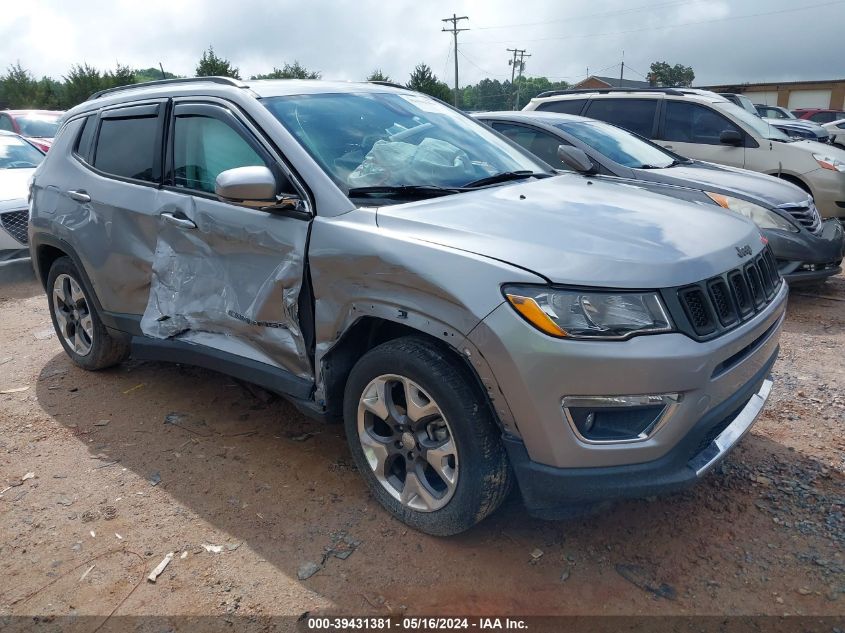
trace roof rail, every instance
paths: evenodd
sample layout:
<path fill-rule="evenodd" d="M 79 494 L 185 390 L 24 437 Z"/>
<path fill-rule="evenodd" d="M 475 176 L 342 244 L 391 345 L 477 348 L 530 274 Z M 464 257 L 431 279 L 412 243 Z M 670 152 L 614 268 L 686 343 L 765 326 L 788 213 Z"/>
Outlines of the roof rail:
<path fill-rule="evenodd" d="M 682 88 L 598 88 L 596 89 L 573 89 L 548 91 L 538 94 L 536 98 L 541 98 L 568 94 L 591 93 L 596 93 L 603 94 L 617 92 L 652 92 L 678 96 L 689 93 Z"/>
<path fill-rule="evenodd" d="M 228 77 L 220 76 L 210 76 L 206 77 L 176 78 L 150 81 L 124 85 L 106 89 L 96 92 L 87 98 L 87 102 L 105 95 L 121 91 L 152 86 L 177 84 L 182 83 L 197 83 L 208 82 L 228 85 L 240 88 L 247 88 L 248 85 L 239 80 Z"/>
<path fill-rule="evenodd" d="M 365 83 L 367 83 L 402 89 L 409 90 L 406 86 L 389 81 L 375 80 L 369 80 Z"/>

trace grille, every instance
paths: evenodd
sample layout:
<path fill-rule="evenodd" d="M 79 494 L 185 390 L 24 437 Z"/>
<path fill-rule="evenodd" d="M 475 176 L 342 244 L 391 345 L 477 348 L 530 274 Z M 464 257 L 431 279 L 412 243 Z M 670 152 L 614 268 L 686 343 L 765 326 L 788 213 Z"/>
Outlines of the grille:
<path fill-rule="evenodd" d="M 774 297 L 782 283 L 773 254 L 768 246 L 764 250 L 743 266 L 711 279 L 678 289 L 677 298 L 691 330 L 690 334 L 700 338 L 708 338 L 718 335 L 735 327 L 766 307 Z"/>
<path fill-rule="evenodd" d="M 19 210 L 0 214 L 0 224 L 11 236 L 24 245 L 28 244 L 28 210 Z"/>
<path fill-rule="evenodd" d="M 812 198 L 802 205 L 784 205 L 779 208 L 786 211 L 802 226 L 812 233 L 818 233 L 821 229 L 821 218 Z"/>

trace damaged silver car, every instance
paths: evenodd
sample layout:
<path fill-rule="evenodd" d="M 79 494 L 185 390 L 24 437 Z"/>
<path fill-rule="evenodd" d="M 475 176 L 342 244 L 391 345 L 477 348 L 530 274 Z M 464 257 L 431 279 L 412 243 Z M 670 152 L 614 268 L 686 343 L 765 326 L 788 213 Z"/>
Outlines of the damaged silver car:
<path fill-rule="evenodd" d="M 446 535 L 466 530 L 496 509 L 516 482 L 530 513 L 549 518 L 601 499 L 649 495 L 690 485 L 717 464 L 754 423 L 768 396 L 788 291 L 757 228 L 744 218 L 654 193 L 638 186 L 558 173 L 508 140 L 437 100 L 393 86 L 292 80 L 241 82 L 221 77 L 155 82 L 104 91 L 68 112 L 54 145 L 33 179 L 29 237 L 33 262 L 45 289 L 58 338 L 75 364 L 96 371 L 130 357 L 194 364 L 227 373 L 281 393 L 313 416 L 343 420 L 353 458 L 375 497 L 401 521 L 431 534 Z"/>

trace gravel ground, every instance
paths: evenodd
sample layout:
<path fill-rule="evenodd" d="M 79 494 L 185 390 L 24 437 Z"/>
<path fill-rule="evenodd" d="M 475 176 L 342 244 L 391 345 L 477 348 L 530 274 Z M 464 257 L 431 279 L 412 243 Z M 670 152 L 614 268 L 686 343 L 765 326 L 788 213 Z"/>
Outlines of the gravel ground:
<path fill-rule="evenodd" d="M 386 614 L 782 614 L 845 615 L 845 486 L 845 361 L 845 276 L 792 292 L 772 400 L 754 428 L 720 468 L 692 490 L 669 497 L 620 503 L 594 516 L 563 522 L 544 522 L 526 517 L 517 497 L 477 528 L 454 538 L 436 538 L 416 533 L 390 518 L 370 497 L 352 465 L 340 427 L 308 421 L 289 404 L 219 374 L 189 367 L 131 361 L 111 370 L 89 374 L 71 365 L 53 334 L 43 293 L 27 272 L 2 270 L 0 285 L 0 491 L 0 615 L 156 615 L 243 614 L 256 616 L 330 612 Z M 145 578 L 170 551 L 174 557 L 154 584 Z"/>

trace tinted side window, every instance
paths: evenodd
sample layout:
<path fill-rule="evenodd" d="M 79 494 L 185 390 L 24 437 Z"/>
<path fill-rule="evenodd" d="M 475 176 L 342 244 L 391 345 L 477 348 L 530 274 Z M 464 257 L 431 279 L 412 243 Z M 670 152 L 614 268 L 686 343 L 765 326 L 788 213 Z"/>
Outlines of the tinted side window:
<path fill-rule="evenodd" d="M 567 100 L 553 101 L 542 103 L 537 107 L 537 110 L 542 111 L 548 111 L 569 114 L 580 114 L 587 99 L 568 99 Z"/>
<path fill-rule="evenodd" d="M 218 174 L 229 169 L 247 166 L 266 166 L 265 162 L 244 137 L 226 123 L 218 119 L 204 116 L 190 115 L 176 117 L 174 125 L 173 147 L 174 151 L 174 185 L 213 194 Z"/>
<path fill-rule="evenodd" d="M 106 173 L 133 179 L 151 182 L 156 180 L 154 166 L 156 162 L 158 116 L 147 116 L 145 117 L 117 118 L 106 118 L 101 120 L 94 161 L 94 167 Z"/>
<path fill-rule="evenodd" d="M 819 123 L 826 123 L 834 121 L 837 117 L 836 113 L 832 112 L 816 112 L 808 118 L 813 121 Z"/>
<path fill-rule="evenodd" d="M 501 122 L 493 122 L 492 127 L 516 143 L 557 169 L 570 169 L 557 156 L 558 147 L 562 144 L 570 145 L 570 143 L 544 131 L 519 125 Z"/>
<path fill-rule="evenodd" d="M 87 162 L 90 157 L 91 146 L 96 128 L 96 115 L 91 115 L 85 118 L 74 148 L 74 153 Z"/>
<path fill-rule="evenodd" d="M 594 99 L 590 103 L 584 116 L 590 117 L 616 125 L 647 138 L 652 138 L 653 125 L 658 101 L 654 99 Z"/>
<path fill-rule="evenodd" d="M 679 101 L 667 101 L 665 105 L 665 121 L 664 136 L 665 140 L 690 143 L 720 145 L 720 134 L 726 130 L 734 130 L 742 134 L 741 130 L 730 121 L 710 108 L 694 103 Z"/>
<path fill-rule="evenodd" d="M 0 114 L 0 130 L 10 131 L 14 131 L 14 126 L 13 128 L 12 122 L 9 116 Z"/>

